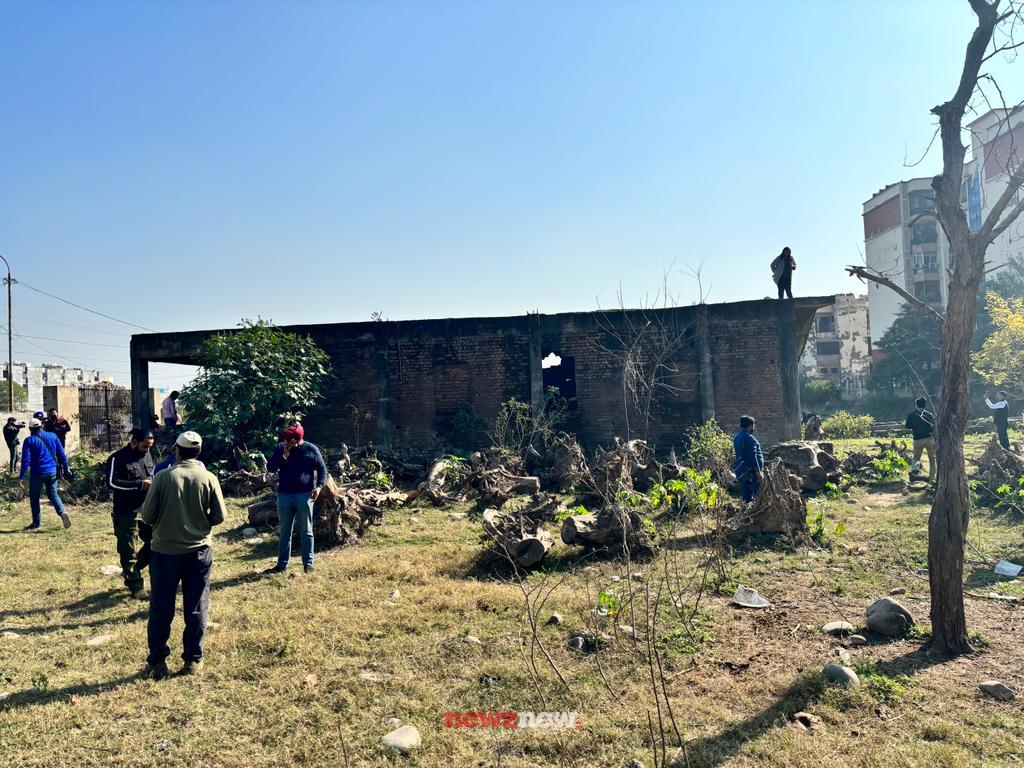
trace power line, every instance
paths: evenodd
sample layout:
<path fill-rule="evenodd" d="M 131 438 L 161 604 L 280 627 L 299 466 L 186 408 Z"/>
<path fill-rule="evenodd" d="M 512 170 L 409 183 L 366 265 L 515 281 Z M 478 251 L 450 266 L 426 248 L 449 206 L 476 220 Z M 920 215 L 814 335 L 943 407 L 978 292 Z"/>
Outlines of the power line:
<path fill-rule="evenodd" d="M 16 330 L 15 332 L 18 338 L 33 339 L 94 346 L 118 349 L 129 349 L 128 345 L 116 345 L 76 340 L 37 336 L 18 333 Z M 0 326 L 0 328 L 5 328 L 5 326 Z"/>
<path fill-rule="evenodd" d="M 15 284 L 23 286 L 28 289 L 82 310 L 131 327 L 150 332 L 157 332 L 153 329 L 149 328 L 127 321 L 114 317 L 78 304 L 34 287 L 20 280 L 14 280 Z"/>

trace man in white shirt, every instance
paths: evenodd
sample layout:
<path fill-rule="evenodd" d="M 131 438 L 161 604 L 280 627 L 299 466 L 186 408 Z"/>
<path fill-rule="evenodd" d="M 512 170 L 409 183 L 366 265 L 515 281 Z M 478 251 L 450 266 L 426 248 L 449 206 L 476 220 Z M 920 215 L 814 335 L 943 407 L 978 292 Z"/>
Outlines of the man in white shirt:
<path fill-rule="evenodd" d="M 1007 395 L 1004 391 L 997 392 L 997 401 L 992 403 L 987 394 L 985 398 L 986 405 L 993 411 L 993 420 L 997 432 L 1000 445 L 1005 449 L 1009 450 L 1008 429 L 1009 405 Z"/>
<path fill-rule="evenodd" d="M 178 416 L 176 406 L 176 401 L 179 396 L 179 391 L 172 391 L 167 398 L 163 400 L 161 408 L 161 415 L 166 429 L 172 429 L 178 424 Z"/>

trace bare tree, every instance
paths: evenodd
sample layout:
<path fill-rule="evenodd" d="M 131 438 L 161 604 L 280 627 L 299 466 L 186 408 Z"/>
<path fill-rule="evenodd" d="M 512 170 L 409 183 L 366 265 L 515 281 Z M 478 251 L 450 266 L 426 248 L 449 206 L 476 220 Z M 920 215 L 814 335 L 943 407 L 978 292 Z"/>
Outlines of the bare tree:
<path fill-rule="evenodd" d="M 960 201 L 966 150 L 963 140 L 965 115 L 975 110 L 975 105 L 991 107 L 993 91 L 1005 107 L 1005 101 L 992 75 L 981 70 L 996 56 L 1013 57 L 1021 43 L 1014 42 L 1014 28 L 1021 20 L 1022 0 L 967 0 L 978 21 L 967 46 L 961 77 L 952 99 L 930 110 L 937 118 L 943 158 L 942 173 L 932 178 L 937 217 L 949 243 L 951 261 L 945 316 L 901 287 L 886 275 L 861 265 L 847 268 L 851 275 L 885 285 L 936 321 L 940 328 L 942 397 L 938 407 L 936 431 L 938 473 L 936 494 L 929 520 L 928 562 L 931 597 L 929 653 L 942 656 L 971 652 L 964 607 L 963 568 L 970 507 L 963 443 L 970 407 L 970 344 L 975 328 L 975 301 L 985 269 L 985 255 L 989 246 L 1012 224 L 1024 208 L 1017 195 L 1024 181 L 1024 167 L 1011 148 L 1006 166 L 1007 184 L 977 232 L 972 232 Z M 1009 129 L 1008 118 L 1019 107 L 1006 107 L 996 132 Z"/>

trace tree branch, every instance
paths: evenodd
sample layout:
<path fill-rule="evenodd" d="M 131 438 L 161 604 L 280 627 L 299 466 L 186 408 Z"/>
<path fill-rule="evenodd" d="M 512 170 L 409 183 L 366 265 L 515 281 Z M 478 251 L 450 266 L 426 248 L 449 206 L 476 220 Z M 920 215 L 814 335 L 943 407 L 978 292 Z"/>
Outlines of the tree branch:
<path fill-rule="evenodd" d="M 888 287 L 933 320 L 941 328 L 945 319 L 943 315 L 927 304 L 888 278 L 869 270 L 865 267 L 850 264 L 846 269 L 849 275 L 857 278 L 863 281 L 867 280 Z"/>
<path fill-rule="evenodd" d="M 1024 164 L 1018 164 L 1017 168 L 1011 174 L 1006 186 L 1000 196 L 990 210 L 982 227 L 976 236 L 986 245 L 990 243 L 1009 226 L 1020 212 L 1022 207 L 1018 204 L 1004 219 L 1003 214 L 1011 200 L 1024 183 Z"/>

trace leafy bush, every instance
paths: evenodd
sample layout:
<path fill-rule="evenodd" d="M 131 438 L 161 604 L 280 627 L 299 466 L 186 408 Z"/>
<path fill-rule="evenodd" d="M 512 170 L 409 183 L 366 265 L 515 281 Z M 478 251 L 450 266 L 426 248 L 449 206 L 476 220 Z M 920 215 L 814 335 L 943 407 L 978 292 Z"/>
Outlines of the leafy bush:
<path fill-rule="evenodd" d="M 828 543 L 833 536 L 842 536 L 846 530 L 845 521 L 840 521 L 830 534 L 826 514 L 829 505 L 821 499 L 810 499 L 807 508 L 807 525 L 810 538 L 817 543 L 823 545 Z"/>
<path fill-rule="evenodd" d="M 681 462 L 688 467 L 698 470 L 708 470 L 711 474 L 711 479 L 719 485 L 724 486 L 730 483 L 734 449 L 731 436 L 726 433 L 716 421 L 710 420 L 689 430 L 686 435 L 686 449 Z"/>
<path fill-rule="evenodd" d="M 878 701 L 885 703 L 892 703 L 901 697 L 906 691 L 911 679 L 906 675 L 891 676 L 878 671 L 876 666 L 871 663 L 856 663 L 853 668 L 871 696 Z"/>
<path fill-rule="evenodd" d="M 470 405 L 463 405 L 457 411 L 442 431 L 444 432 L 455 448 L 470 450 L 476 448 L 483 438 L 489 425 L 487 421 L 478 415 Z"/>
<path fill-rule="evenodd" d="M 829 438 L 861 438 L 870 436 L 870 429 L 874 419 L 869 415 L 855 415 L 847 411 L 841 410 L 822 420 L 822 426 Z"/>
<path fill-rule="evenodd" d="M 544 406 L 539 413 L 534 413 L 531 405 L 512 397 L 501 405 L 490 435 L 492 445 L 500 452 L 525 460 L 529 448 L 540 449 L 555 433 L 564 420 L 568 405 L 556 388 L 550 387 L 545 396 Z"/>
<path fill-rule="evenodd" d="M 831 401 L 839 396 L 840 388 L 837 382 L 827 379 L 809 379 L 801 382 L 801 397 L 802 401 L 809 405 L 821 406 Z"/>
<path fill-rule="evenodd" d="M 896 451 L 887 448 L 882 456 L 872 460 L 863 473 L 870 482 L 892 482 L 900 480 L 905 476 L 909 469 L 909 462 Z"/>
<path fill-rule="evenodd" d="M 722 494 L 722 487 L 713 481 L 710 470 L 696 470 L 688 467 L 682 477 L 655 486 L 650 492 L 650 504 L 657 510 L 664 510 L 674 514 L 679 514 L 687 510 L 699 509 L 710 510 L 716 506 Z"/>

